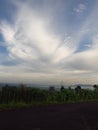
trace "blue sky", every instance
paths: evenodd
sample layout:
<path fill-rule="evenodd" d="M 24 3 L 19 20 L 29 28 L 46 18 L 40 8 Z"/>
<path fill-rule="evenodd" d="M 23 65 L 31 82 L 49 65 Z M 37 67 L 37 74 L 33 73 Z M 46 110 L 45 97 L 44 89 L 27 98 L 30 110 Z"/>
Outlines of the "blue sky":
<path fill-rule="evenodd" d="M 97 84 L 98 82 L 98 22 L 98 0 L 16 0 L 0 0 L 0 82 L 7 82 L 30 83 L 53 84 L 60 84 L 61 80 L 66 84 L 86 83 L 87 84 Z"/>

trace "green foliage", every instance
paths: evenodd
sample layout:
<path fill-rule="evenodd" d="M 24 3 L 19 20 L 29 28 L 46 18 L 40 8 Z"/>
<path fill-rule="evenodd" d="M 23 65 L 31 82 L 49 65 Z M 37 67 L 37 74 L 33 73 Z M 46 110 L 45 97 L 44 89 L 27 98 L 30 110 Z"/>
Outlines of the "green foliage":
<path fill-rule="evenodd" d="M 22 85 L 19 87 L 13 87 L 6 85 L 5 88 L 4 86 L 0 92 L 0 108 L 5 107 L 19 107 L 24 106 L 39 105 L 43 104 L 58 103 L 74 102 L 81 101 L 87 101 L 98 100 L 98 89 L 95 88 L 97 88 L 96 85 L 94 90 L 85 89 L 81 89 L 81 86 L 77 86 L 75 89 L 71 89 L 71 87 L 70 87 L 67 89 L 63 88 L 65 87 L 63 86 L 62 85 L 60 91 L 57 91 L 53 88 L 55 87 L 50 87 L 49 90 L 44 90 L 36 88 L 28 87 Z"/>

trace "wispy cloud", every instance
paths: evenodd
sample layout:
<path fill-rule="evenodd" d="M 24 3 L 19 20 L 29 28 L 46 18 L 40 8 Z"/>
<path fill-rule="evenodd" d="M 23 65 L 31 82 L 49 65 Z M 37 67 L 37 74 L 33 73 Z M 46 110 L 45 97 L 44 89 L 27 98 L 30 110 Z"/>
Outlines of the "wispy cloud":
<path fill-rule="evenodd" d="M 91 78 L 96 78 L 97 73 L 94 73 L 98 71 L 97 67 L 98 65 L 97 59 L 98 55 L 97 53 L 98 51 L 98 36 L 97 32 L 93 31 L 93 36 L 91 30 L 97 21 L 97 20 L 94 19 L 96 15 L 96 12 L 97 8 L 84 20 L 82 25 L 80 25 L 78 30 L 74 30 L 72 34 L 70 36 L 67 32 L 67 24 L 64 23 L 63 25 L 60 24 L 58 25 L 65 26 L 65 36 L 60 33 L 56 33 L 56 29 L 57 25 L 55 26 L 54 18 L 56 17 L 56 14 L 51 17 L 50 12 L 43 14 L 44 11 L 41 12 L 41 8 L 40 10 L 39 7 L 33 7 L 30 5 L 31 1 L 23 3 L 18 1 L 19 2 L 14 2 L 15 6 L 17 7 L 17 11 L 16 12 L 13 16 L 13 24 L 10 22 L 6 20 L 2 20 L 0 23 L 0 34 L 2 35 L 3 39 L 3 40 L 0 44 L 0 45 L 5 47 L 7 51 L 7 55 L 5 56 L 4 57 L 0 63 L 0 73 L 3 75 L 0 77 L 3 81 L 4 77 L 8 81 L 12 81 L 12 77 L 15 83 L 16 80 L 20 82 L 22 81 L 25 82 L 37 81 L 35 82 L 60 82 L 60 80 L 65 80 L 67 84 L 68 82 L 72 83 L 86 81 L 84 81 L 84 78 L 87 78 L 88 82 Z M 85 42 L 84 46 L 88 46 L 88 49 L 81 52 L 77 51 L 80 45 L 80 43 L 84 38 L 87 33 L 91 36 L 92 42 L 90 43 Z M 80 3 L 78 6 L 73 9 L 74 12 L 78 14 L 82 14 L 83 12 L 87 10 L 87 8 L 85 4 Z M 3 57 L 0 52 L 0 58 L 2 58 Z M 93 76 L 88 77 L 90 76 L 89 75 L 93 74 Z M 66 23 L 66 21 L 63 16 L 64 21 L 65 20 Z M 92 19 L 93 16 L 93 21 Z"/>
<path fill-rule="evenodd" d="M 8 51 L 8 58 L 10 61 L 14 61 L 13 60 L 19 63 L 19 66 L 16 65 L 15 67 L 17 68 L 23 73 L 28 73 L 29 70 L 31 70 L 32 75 L 33 73 L 33 72 L 47 73 L 47 75 L 50 71 L 51 73 L 59 71 L 58 69 L 57 71 L 60 62 L 62 62 L 64 58 L 66 58 L 71 55 L 75 50 L 72 43 L 72 39 L 68 36 L 65 37 L 63 41 L 61 35 L 57 35 L 52 31 L 53 25 L 50 24 L 48 20 L 44 17 L 39 16 L 38 12 L 29 7 L 29 5 L 23 5 L 19 10 L 16 17 L 15 18 L 13 26 L 8 22 L 6 21 L 2 21 L 0 27 L 1 33 L 4 39 L 4 43 Z M 17 73 L 16 68 L 15 71 L 11 71 L 11 73 Z M 24 68 L 23 69 L 19 69 L 20 68 Z M 20 61 L 20 62 L 17 61 L 21 60 Z"/>
<path fill-rule="evenodd" d="M 79 4 L 78 5 L 78 6 L 73 9 L 73 11 L 79 14 L 83 13 L 86 9 L 86 5 L 81 3 Z"/>

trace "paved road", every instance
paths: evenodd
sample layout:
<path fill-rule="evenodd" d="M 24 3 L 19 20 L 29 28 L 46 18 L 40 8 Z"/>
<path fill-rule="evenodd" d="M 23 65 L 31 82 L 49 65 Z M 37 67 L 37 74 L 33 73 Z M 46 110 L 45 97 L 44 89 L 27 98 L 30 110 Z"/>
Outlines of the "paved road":
<path fill-rule="evenodd" d="M 92 102 L 88 103 L 79 103 L 60 105 L 53 105 L 40 107 L 26 108 L 17 109 L 11 110 L 6 110 L 0 111 L 0 130 L 97 130 L 98 128 L 98 102 Z"/>

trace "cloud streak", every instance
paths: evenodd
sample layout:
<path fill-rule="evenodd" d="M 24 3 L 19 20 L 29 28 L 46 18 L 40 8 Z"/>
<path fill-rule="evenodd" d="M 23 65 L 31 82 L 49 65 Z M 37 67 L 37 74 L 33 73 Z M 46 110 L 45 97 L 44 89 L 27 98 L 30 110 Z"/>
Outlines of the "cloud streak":
<path fill-rule="evenodd" d="M 79 14 L 83 13 L 86 9 L 86 5 L 81 3 L 76 7 L 78 8 L 74 8 L 73 11 Z"/>
<path fill-rule="evenodd" d="M 91 25 L 96 23 L 98 23 L 93 20 L 92 21 L 91 16 L 96 16 L 95 14 L 96 10 L 93 11 L 83 23 L 78 30 L 74 30 L 75 34 L 72 33 L 71 35 L 68 34 L 66 29 L 65 30 L 65 34 L 67 35 L 62 35 L 62 33 L 56 33 L 55 27 L 56 28 L 54 20 L 56 14 L 53 14 L 52 18 L 50 15 L 52 13 L 46 13 L 41 12 L 41 9 L 37 9 L 40 7 L 33 8 L 30 4 L 30 0 L 28 4 L 28 2 L 24 3 L 20 2 L 14 3 L 17 8 L 16 12 L 13 16 L 13 24 L 10 22 L 6 20 L 2 20 L 0 24 L 0 34 L 2 35 L 3 39 L 4 40 L 0 42 L 0 45 L 5 47 L 7 51 L 7 54 L 2 56 L 0 52 L 0 57 L 3 57 L 0 63 L 0 73 L 2 74 L 1 79 L 3 80 L 5 76 L 6 81 L 11 81 L 11 77 L 13 77 L 14 82 L 16 82 L 15 78 L 16 76 L 17 81 L 20 82 L 33 82 L 31 81 L 40 82 L 60 82 L 60 80 L 64 80 L 67 83 L 83 82 L 85 77 L 86 77 L 88 82 L 93 77 L 96 79 L 97 74 L 94 72 L 97 72 L 98 70 L 97 68 L 98 64 L 97 60 L 98 54 L 97 55 L 98 49 L 98 34 L 95 32 L 91 38 L 93 42 L 89 43 L 89 46 L 86 50 L 78 51 L 80 44 L 80 43 L 84 37 L 87 33 L 91 34 L 91 29 L 88 29 Z M 84 13 L 87 9 L 86 5 L 81 3 L 77 5 L 79 6 L 78 7 L 74 7 L 74 12 L 78 13 L 79 14 Z M 88 44 L 88 43 L 85 43 L 84 46 L 85 48 Z M 94 75 L 90 77 L 89 76 L 90 74 Z M 58 7 L 54 8 L 58 10 Z M 79 78 L 77 82 L 77 80 L 78 76 Z M 65 26 L 67 25 L 66 23 Z"/>

